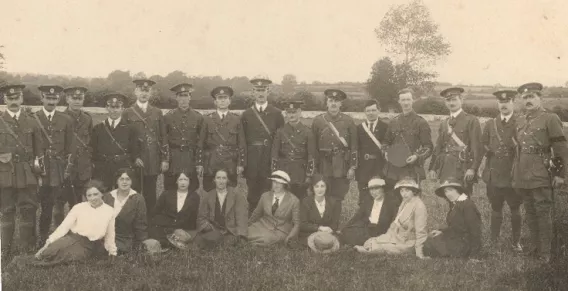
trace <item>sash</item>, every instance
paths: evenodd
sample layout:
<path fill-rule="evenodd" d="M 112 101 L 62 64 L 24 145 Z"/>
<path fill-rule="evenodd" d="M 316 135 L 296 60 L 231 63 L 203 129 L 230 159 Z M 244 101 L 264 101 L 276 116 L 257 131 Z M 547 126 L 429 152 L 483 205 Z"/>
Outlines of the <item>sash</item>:
<path fill-rule="evenodd" d="M 54 143 L 53 142 L 52 140 L 45 129 L 38 117 L 37 114 L 34 114 L 34 116 L 44 135 L 48 141 L 50 145 Z"/>
<path fill-rule="evenodd" d="M 135 108 L 132 108 L 132 110 L 136 115 L 143 123 L 148 132 L 150 132 L 154 137 L 155 138 L 158 145 L 161 149 L 161 142 L 156 134 L 153 132 L 152 131 L 147 123 L 143 117 L 137 112 Z"/>
<path fill-rule="evenodd" d="M 19 137 L 11 128 L 6 122 L 3 117 L 4 116 L 0 116 L 0 120 L 2 120 L 2 122 L 6 128 L 8 132 L 16 141 L 20 147 L 21 147 L 27 152 L 26 148 L 21 142 L 19 139 Z"/>
<path fill-rule="evenodd" d="M 457 136 L 453 130 L 453 129 L 449 124 L 449 118 L 447 121 L 448 130 L 448 134 L 450 134 L 451 138 L 459 145 L 457 146 L 463 147 L 467 147 L 463 141 Z"/>
<path fill-rule="evenodd" d="M 341 136 L 340 135 L 338 131 L 334 125 L 325 118 L 325 116 L 323 116 L 324 121 L 326 122 L 328 126 L 332 131 L 336 137 L 342 144 L 343 146 L 347 148 L 348 146 L 348 144 L 346 140 Z"/>
<path fill-rule="evenodd" d="M 225 145 L 226 143 L 227 145 L 227 141 L 224 137 L 219 131 L 217 127 L 215 127 L 214 131 L 215 129 L 215 131 L 221 139 Z"/>
<path fill-rule="evenodd" d="M 264 130 L 269 134 L 267 135 L 272 136 L 272 134 L 270 130 L 266 124 L 258 113 L 254 105 L 253 106 L 252 110 L 255 114 L 255 115 L 260 122 L 264 128 Z"/>
<path fill-rule="evenodd" d="M 381 150 L 382 150 L 382 144 L 378 141 L 374 135 L 370 130 L 366 122 L 363 122 L 362 127 L 363 125 L 363 128 L 367 134 L 378 148 Z"/>
<path fill-rule="evenodd" d="M 118 143 L 110 131 L 107 125 L 105 124 L 103 124 L 103 126 L 105 129 L 105 130 L 109 136 L 118 148 L 125 154 L 127 154 L 126 150 Z M 103 123 L 105 122 L 104 120 Z"/>

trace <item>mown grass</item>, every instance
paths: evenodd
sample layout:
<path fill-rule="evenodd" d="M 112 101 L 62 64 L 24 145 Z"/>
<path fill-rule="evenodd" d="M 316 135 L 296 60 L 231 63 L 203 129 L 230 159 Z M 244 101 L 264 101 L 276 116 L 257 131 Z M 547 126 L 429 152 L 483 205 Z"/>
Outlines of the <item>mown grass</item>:
<path fill-rule="evenodd" d="M 121 257 L 112 264 L 101 261 L 42 269 L 30 267 L 14 273 L 3 269 L 2 284 L 3 290 L 453 290 L 568 290 L 568 260 L 561 261 L 552 268 L 544 265 L 533 259 L 509 251 L 510 224 L 506 208 L 500 246 L 489 246 L 489 221 L 491 211 L 485 193 L 484 185 L 481 183 L 475 186 L 473 199 L 480 210 L 484 224 L 484 259 L 478 263 L 460 259 L 440 259 L 420 260 L 411 255 L 399 257 L 363 256 L 347 248 L 330 255 L 318 255 L 305 250 L 292 250 L 282 246 L 259 248 L 248 246 L 197 252 L 184 252 L 170 251 L 149 262 L 138 257 Z M 444 225 L 448 207 L 447 203 L 433 194 L 436 183 L 432 181 L 422 181 L 422 198 L 427 206 L 429 230 Z M 352 183 L 350 191 L 343 205 L 342 224 L 356 211 L 358 194 L 356 184 Z M 568 210 L 568 198 L 560 195 L 557 199 L 557 210 Z M 246 191 L 245 181 L 240 179 L 238 191 Z M 523 227 L 523 243 L 527 243 L 528 231 Z M 432 124 L 433 135 L 436 135 L 438 124 Z"/>

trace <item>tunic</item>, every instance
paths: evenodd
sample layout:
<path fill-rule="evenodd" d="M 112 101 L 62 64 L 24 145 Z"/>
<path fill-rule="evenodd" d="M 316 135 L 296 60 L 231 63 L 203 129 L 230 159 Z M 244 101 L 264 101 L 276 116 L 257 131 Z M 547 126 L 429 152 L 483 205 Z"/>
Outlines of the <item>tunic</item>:
<path fill-rule="evenodd" d="M 382 176 L 382 172 L 385 166 L 385 162 L 383 153 L 377 146 L 369 136 L 363 127 L 363 123 L 357 126 L 358 150 L 358 166 L 356 172 L 356 178 L 360 189 L 367 186 L 367 184 L 371 177 L 376 176 Z M 384 139 L 387 128 L 387 124 L 378 119 L 376 124 L 372 132 L 375 137 L 380 143 L 384 143 Z"/>
<path fill-rule="evenodd" d="M 503 124 L 500 116 L 496 118 L 487 121 L 484 127 L 482 138 L 482 142 L 486 151 L 486 161 L 484 170 L 482 174 L 482 178 L 487 185 L 503 188 L 512 188 L 512 168 L 516 153 L 516 142 L 515 138 L 516 128 L 516 119 L 520 116 L 513 114 L 505 125 Z"/>
<path fill-rule="evenodd" d="M 272 171 L 282 170 L 290 175 L 291 180 L 291 184 L 304 184 L 306 177 L 311 177 L 314 173 L 316 151 L 315 142 L 312 131 L 305 125 L 300 122 L 295 125 L 287 123 L 277 131 L 272 147 Z"/>
<path fill-rule="evenodd" d="M 169 149 L 169 167 L 168 172 L 172 174 L 177 174 L 183 172 L 187 174 L 195 172 L 196 162 L 201 160 L 201 152 L 198 147 L 199 139 L 199 133 L 201 129 L 203 121 L 203 116 L 198 112 L 192 109 L 184 110 L 177 108 L 169 112 L 164 117 L 165 128 Z"/>
<path fill-rule="evenodd" d="M 279 202 L 279 206 L 273 215 L 272 212 L 272 204 L 274 195 L 271 191 L 263 193 L 257 206 L 250 217 L 250 225 L 248 229 L 248 238 L 252 245 L 269 246 L 284 241 L 294 228 L 300 228 L 300 201 L 291 193 L 287 192 Z"/>
<path fill-rule="evenodd" d="M 317 168 L 321 174 L 327 177 L 331 177 L 340 178 L 345 177 L 350 167 L 357 168 L 358 162 L 357 153 L 358 149 L 357 130 L 353 118 L 343 113 L 333 116 L 328 113 L 323 113 L 314 118 L 312 128 L 316 142 L 316 147 L 319 151 L 319 160 Z M 335 134 L 328 124 L 328 122 L 333 123 L 339 134 L 347 143 L 346 148 Z"/>
<path fill-rule="evenodd" d="M 76 152 L 73 161 L 72 179 L 78 179 L 81 181 L 85 181 L 91 178 L 92 172 L 92 150 L 90 140 L 91 133 L 93 128 L 92 118 L 89 113 L 81 110 L 76 111 L 72 111 L 67 108 L 64 112 L 69 116 L 72 121 L 74 130 L 73 134 L 74 136 L 74 144 L 76 147 Z"/>

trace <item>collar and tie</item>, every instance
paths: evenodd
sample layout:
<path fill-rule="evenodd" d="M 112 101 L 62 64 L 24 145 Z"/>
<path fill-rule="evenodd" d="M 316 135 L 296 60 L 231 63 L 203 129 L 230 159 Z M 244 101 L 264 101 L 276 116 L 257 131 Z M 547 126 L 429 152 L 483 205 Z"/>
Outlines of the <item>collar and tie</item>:
<path fill-rule="evenodd" d="M 259 113 L 263 113 L 263 107 L 261 106 L 259 106 L 259 111 L 258 109 Z"/>
<path fill-rule="evenodd" d="M 279 198 L 275 197 L 275 201 L 272 206 L 272 215 L 274 215 L 279 206 Z"/>
<path fill-rule="evenodd" d="M 506 124 L 507 122 L 507 118 L 505 117 L 503 118 L 502 118 L 501 122 L 502 120 L 502 124 Z"/>
<path fill-rule="evenodd" d="M 224 113 L 221 113 L 221 121 L 224 121 L 225 115 Z"/>
<path fill-rule="evenodd" d="M 113 120 L 112 119 L 111 128 L 114 129 L 116 125 L 115 122 L 117 121 Z"/>
<path fill-rule="evenodd" d="M 48 121 L 51 122 L 52 120 L 53 114 L 50 114 L 46 117 L 48 117 Z"/>
<path fill-rule="evenodd" d="M 371 132 L 374 132 L 375 126 L 376 121 L 367 121 L 368 128 L 369 128 Z"/>

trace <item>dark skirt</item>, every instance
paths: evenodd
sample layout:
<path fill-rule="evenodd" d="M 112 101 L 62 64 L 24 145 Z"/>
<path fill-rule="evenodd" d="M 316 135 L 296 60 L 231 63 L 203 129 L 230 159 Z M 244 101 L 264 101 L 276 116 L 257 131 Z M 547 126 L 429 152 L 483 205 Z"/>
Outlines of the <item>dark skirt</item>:
<path fill-rule="evenodd" d="M 88 238 L 75 233 L 69 232 L 68 234 L 52 243 L 45 249 L 41 255 L 39 260 L 34 261 L 32 264 L 36 266 L 40 266 L 45 267 L 85 260 L 93 256 L 100 241 L 90 241 Z"/>
<path fill-rule="evenodd" d="M 342 229 L 341 234 L 339 238 L 341 243 L 347 245 L 353 245 L 353 246 L 357 245 L 362 246 L 369 238 L 381 235 L 381 234 L 378 228 L 378 225 L 369 223 L 355 223 Z"/>

